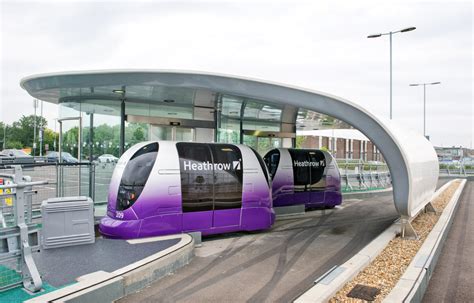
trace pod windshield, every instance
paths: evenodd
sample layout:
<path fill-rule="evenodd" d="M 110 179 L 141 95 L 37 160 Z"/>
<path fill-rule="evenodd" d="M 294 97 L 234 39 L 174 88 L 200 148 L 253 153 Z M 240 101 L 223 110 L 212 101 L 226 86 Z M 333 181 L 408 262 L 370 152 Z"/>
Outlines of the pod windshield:
<path fill-rule="evenodd" d="M 158 143 L 151 143 L 139 149 L 131 158 L 127 164 L 123 172 L 118 192 L 116 209 L 120 211 L 128 208 L 134 204 L 140 195 L 148 179 L 156 159 L 158 151 Z"/>

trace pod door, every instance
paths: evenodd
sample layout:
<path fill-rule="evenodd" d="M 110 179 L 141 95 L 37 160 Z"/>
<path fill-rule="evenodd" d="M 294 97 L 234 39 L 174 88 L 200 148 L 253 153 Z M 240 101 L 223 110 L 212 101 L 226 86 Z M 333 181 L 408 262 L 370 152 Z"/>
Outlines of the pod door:
<path fill-rule="evenodd" d="M 242 182 L 243 176 L 241 151 L 236 146 L 227 144 L 214 144 L 210 146 L 214 164 L 214 218 L 213 227 L 236 226 L 240 225 L 241 210 L 242 204 Z"/>
<path fill-rule="evenodd" d="M 293 201 L 294 204 L 305 204 L 309 203 L 311 198 L 310 193 L 310 168 L 306 150 L 289 149 L 293 167 L 294 190 Z"/>
<path fill-rule="evenodd" d="M 310 192 L 311 190 L 310 198 L 310 202 L 313 206 L 317 206 L 324 203 L 326 186 L 324 172 L 326 164 L 324 153 L 318 150 L 308 151 L 308 156 L 310 163 Z"/>
<path fill-rule="evenodd" d="M 324 175 L 325 163 L 325 157 L 323 152 L 316 150 L 302 150 L 290 149 L 289 152 L 291 156 L 293 166 L 294 184 L 294 202 L 297 204 L 305 204 L 311 206 L 318 206 L 324 204 L 325 192 L 325 187 L 326 187 Z"/>
<path fill-rule="evenodd" d="M 242 201 L 242 176 L 240 151 L 234 146 L 223 144 L 212 145 L 199 143 L 176 143 L 180 161 L 182 200 L 183 224 L 183 230 L 205 230 L 219 227 L 239 225 Z"/>

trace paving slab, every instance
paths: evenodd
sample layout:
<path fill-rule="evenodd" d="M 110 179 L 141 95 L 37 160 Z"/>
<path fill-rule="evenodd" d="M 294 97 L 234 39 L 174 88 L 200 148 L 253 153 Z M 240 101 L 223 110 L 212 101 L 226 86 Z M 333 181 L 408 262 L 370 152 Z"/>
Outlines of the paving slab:
<path fill-rule="evenodd" d="M 474 195 L 473 186 L 474 188 L 474 181 L 468 181 L 460 198 L 459 206 L 454 218 L 453 224 L 447 238 L 423 299 L 423 302 L 474 302 L 474 291 L 473 287 L 474 275 Z"/>

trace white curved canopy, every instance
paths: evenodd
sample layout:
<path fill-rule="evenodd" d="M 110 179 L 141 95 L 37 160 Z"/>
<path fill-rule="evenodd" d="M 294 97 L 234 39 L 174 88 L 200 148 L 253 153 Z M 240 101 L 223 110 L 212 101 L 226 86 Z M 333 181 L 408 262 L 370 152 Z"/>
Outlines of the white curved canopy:
<path fill-rule="evenodd" d="M 96 98 L 118 99 L 117 95 L 96 93 L 91 87 L 114 87 L 118 89 L 123 86 L 186 88 L 206 89 L 219 93 L 231 94 L 243 97 L 257 99 L 280 105 L 287 104 L 329 115 L 344 121 L 358 129 L 376 145 L 386 160 L 392 176 L 395 207 L 401 216 L 412 217 L 428 203 L 436 187 L 438 176 L 438 161 L 433 145 L 421 135 L 405 130 L 389 121 L 377 117 L 359 105 L 338 97 L 312 90 L 265 81 L 212 73 L 162 70 L 106 70 L 56 73 L 30 76 L 21 80 L 21 85 L 32 97 L 58 104 L 65 98 L 85 99 Z M 145 95 L 139 98 L 153 98 Z M 134 102 L 131 98 L 126 102 Z"/>

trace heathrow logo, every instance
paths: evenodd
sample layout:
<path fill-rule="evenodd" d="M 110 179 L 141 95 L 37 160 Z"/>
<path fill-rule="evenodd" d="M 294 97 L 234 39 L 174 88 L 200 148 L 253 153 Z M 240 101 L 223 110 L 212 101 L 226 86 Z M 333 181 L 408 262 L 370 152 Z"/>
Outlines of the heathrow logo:
<path fill-rule="evenodd" d="M 295 160 L 294 162 L 293 160 L 294 166 L 301 167 L 309 167 L 307 166 L 314 167 L 324 167 L 325 165 L 325 160 L 315 161 L 317 162 L 307 161 L 299 161 Z"/>
<path fill-rule="evenodd" d="M 208 161 L 206 162 L 201 162 L 183 161 L 183 167 L 185 171 L 188 170 L 218 170 L 222 171 L 235 170 L 241 170 L 241 161 L 234 161 L 231 163 L 212 163 Z"/>

